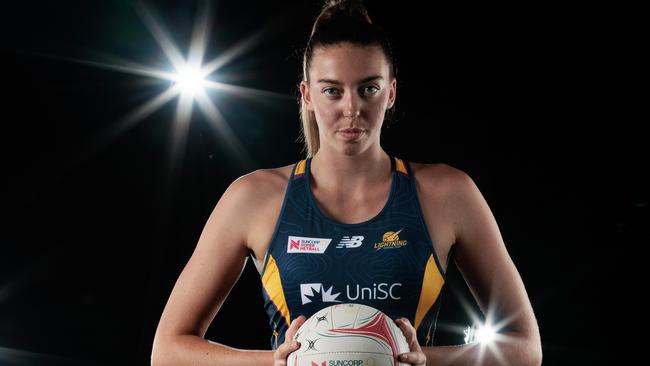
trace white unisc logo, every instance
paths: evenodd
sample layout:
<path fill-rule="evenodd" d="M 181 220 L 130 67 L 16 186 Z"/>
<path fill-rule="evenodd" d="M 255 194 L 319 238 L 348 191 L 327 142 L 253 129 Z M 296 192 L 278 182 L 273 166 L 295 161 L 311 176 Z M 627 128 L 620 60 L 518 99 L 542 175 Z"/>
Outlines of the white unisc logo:
<path fill-rule="evenodd" d="M 335 299 L 340 295 L 340 293 L 332 294 L 333 286 L 331 286 L 326 291 L 324 287 L 321 283 L 311 283 L 307 284 L 300 284 L 302 305 L 312 302 L 314 296 L 321 294 L 322 296 L 320 300 L 323 302 L 342 302 Z"/>
<path fill-rule="evenodd" d="M 362 242 L 364 238 L 364 236 L 344 236 L 339 243 L 336 248 L 356 248 L 362 245 Z"/>
<path fill-rule="evenodd" d="M 315 238 L 307 237 L 289 236 L 287 244 L 287 253 L 309 253 L 320 254 L 324 253 L 330 243 L 332 239 L 328 238 Z"/>
<path fill-rule="evenodd" d="M 392 284 L 384 283 L 373 283 L 371 287 L 363 287 L 358 284 L 354 285 L 346 285 L 346 290 L 347 302 L 359 300 L 400 300 L 399 290 L 402 286 L 401 282 Z M 339 292 L 334 293 L 333 285 L 326 289 L 322 283 L 309 283 L 307 284 L 300 284 L 301 299 L 303 305 L 312 302 L 343 302 L 337 299 L 341 293 Z"/>

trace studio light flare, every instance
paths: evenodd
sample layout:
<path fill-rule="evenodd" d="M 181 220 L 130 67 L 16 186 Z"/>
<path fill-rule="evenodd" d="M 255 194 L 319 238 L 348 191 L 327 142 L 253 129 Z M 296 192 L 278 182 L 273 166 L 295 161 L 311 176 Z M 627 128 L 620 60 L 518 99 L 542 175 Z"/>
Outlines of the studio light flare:
<path fill-rule="evenodd" d="M 167 81 L 169 86 L 135 108 L 106 129 L 92 145 L 94 151 L 98 151 L 170 102 L 176 100 L 177 104 L 173 119 L 170 153 L 170 175 L 176 163 L 181 161 L 187 137 L 188 127 L 194 111 L 198 109 L 220 143 L 231 151 L 231 157 L 239 166 L 249 170 L 255 167 L 254 161 L 237 134 L 231 127 L 215 100 L 226 94 L 251 100 L 257 103 L 273 104 L 277 102 L 285 103 L 295 98 L 291 95 L 225 83 L 218 81 L 222 76 L 227 79 L 229 75 L 217 75 L 220 69 L 241 57 L 270 34 L 272 29 L 283 26 L 282 17 L 275 18 L 263 25 L 249 36 L 239 41 L 230 48 L 219 51 L 217 56 L 211 59 L 205 60 L 209 44 L 210 34 L 213 30 L 211 18 L 211 0 L 200 0 L 198 4 L 190 42 L 185 53 L 173 40 L 172 34 L 176 32 L 167 30 L 151 9 L 149 3 L 136 1 L 131 4 L 140 19 L 148 30 L 166 58 L 163 62 L 171 66 L 166 70 L 140 63 L 136 61 L 109 55 L 103 60 L 87 60 L 63 56 L 57 57 L 67 61 L 148 78 Z"/>
<path fill-rule="evenodd" d="M 174 78 L 174 80 L 181 93 L 184 93 L 193 96 L 199 92 L 204 90 L 205 84 L 205 80 L 201 73 L 200 69 L 187 65 L 180 68 Z"/>
<path fill-rule="evenodd" d="M 490 345 L 494 343 L 497 336 L 497 331 L 489 324 L 482 325 L 473 327 L 469 326 L 464 331 L 465 336 L 464 340 L 466 344 L 473 343 L 480 343 L 486 345 Z"/>

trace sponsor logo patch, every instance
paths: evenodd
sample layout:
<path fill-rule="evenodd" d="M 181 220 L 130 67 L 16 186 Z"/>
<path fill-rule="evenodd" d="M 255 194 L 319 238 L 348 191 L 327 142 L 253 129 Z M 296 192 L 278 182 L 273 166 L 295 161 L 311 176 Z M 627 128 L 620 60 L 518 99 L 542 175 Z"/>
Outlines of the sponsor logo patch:
<path fill-rule="evenodd" d="M 307 237 L 289 236 L 287 244 L 287 253 L 307 253 L 320 254 L 324 253 L 330 243 L 333 240 L 329 238 L 317 238 Z"/>
<path fill-rule="evenodd" d="M 337 292 L 332 285 L 327 288 L 321 283 L 309 283 L 300 285 L 301 300 L 303 305 L 314 302 L 317 303 L 337 303 L 361 300 L 401 300 L 400 290 L 403 284 L 399 283 L 374 283 L 370 286 L 360 286 L 359 284 L 351 285 L 346 285 L 345 290 L 345 294 L 343 298 L 339 298 L 342 292 Z"/>

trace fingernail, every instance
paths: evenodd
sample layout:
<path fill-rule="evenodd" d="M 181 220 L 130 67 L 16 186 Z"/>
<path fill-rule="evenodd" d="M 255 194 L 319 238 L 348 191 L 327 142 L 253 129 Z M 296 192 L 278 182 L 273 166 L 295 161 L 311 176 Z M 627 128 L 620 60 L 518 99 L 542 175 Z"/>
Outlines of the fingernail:
<path fill-rule="evenodd" d="M 408 355 L 404 354 L 402 355 L 400 355 L 400 357 L 402 360 L 406 360 L 408 359 Z"/>

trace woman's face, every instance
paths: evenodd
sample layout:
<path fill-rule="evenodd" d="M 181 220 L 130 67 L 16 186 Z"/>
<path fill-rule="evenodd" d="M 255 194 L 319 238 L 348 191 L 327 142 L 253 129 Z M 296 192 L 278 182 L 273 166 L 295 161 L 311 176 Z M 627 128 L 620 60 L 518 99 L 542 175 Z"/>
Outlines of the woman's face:
<path fill-rule="evenodd" d="M 397 79 L 389 80 L 389 65 L 380 47 L 362 47 L 347 43 L 325 48 L 319 47 L 314 50 L 309 77 L 310 82 L 301 81 L 300 90 L 307 109 L 314 112 L 317 120 L 321 149 L 327 145 L 335 150 L 351 154 L 365 150 L 374 143 L 379 144 L 379 137 L 386 110 L 394 105 Z M 356 134 L 346 134 L 341 131 L 350 128 L 362 130 Z"/>

